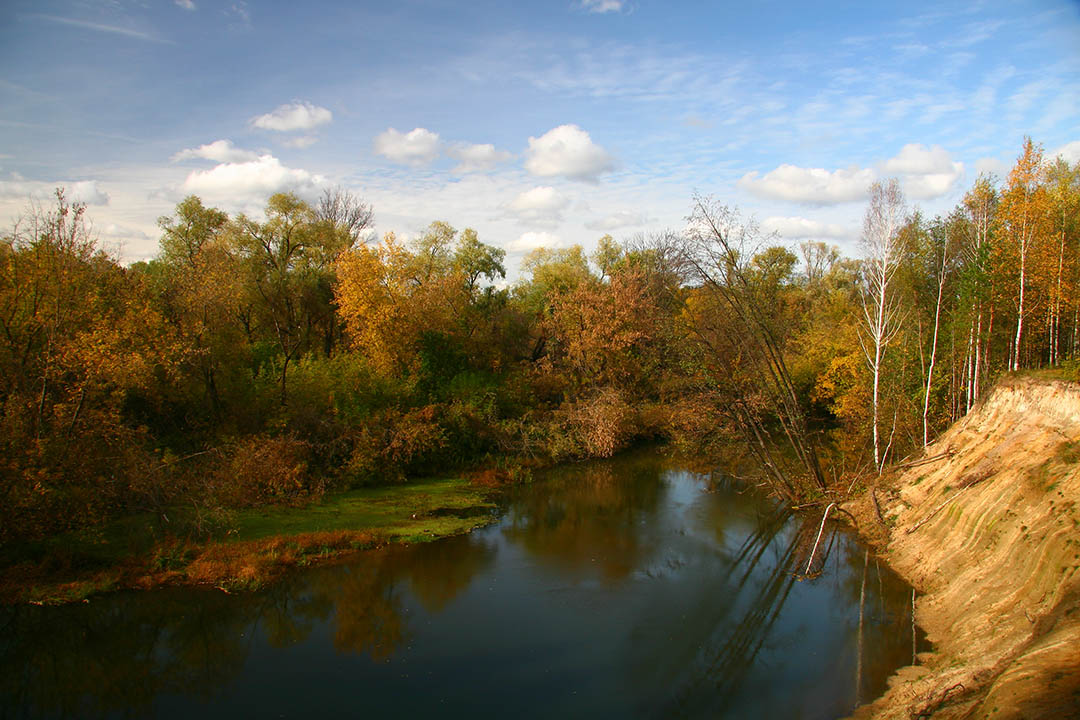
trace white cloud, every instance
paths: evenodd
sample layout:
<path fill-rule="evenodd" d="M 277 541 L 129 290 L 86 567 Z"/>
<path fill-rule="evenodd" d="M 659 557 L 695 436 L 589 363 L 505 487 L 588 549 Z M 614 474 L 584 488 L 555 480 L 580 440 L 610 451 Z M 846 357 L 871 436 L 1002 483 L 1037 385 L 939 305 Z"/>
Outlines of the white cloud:
<path fill-rule="evenodd" d="M 563 212 L 570 204 L 570 199 L 560 193 L 550 186 L 539 186 L 521 193 L 511 201 L 503 206 L 506 214 L 516 219 L 519 223 L 535 225 L 545 227 L 556 227 L 563 219 Z"/>
<path fill-rule="evenodd" d="M 985 173 L 992 173 L 1000 178 L 1005 176 L 1008 171 L 1008 166 L 1001 159 L 992 157 L 984 157 L 978 159 L 975 164 L 975 169 L 977 174 L 981 175 Z"/>
<path fill-rule="evenodd" d="M 1063 157 L 1067 162 L 1073 163 L 1080 162 L 1080 140 L 1076 140 L 1065 144 L 1046 154 L 1047 158 L 1052 161 L 1059 156 Z"/>
<path fill-rule="evenodd" d="M 175 0 L 175 4 L 180 7 L 184 9 L 189 11 L 193 11 L 197 9 L 196 4 L 191 0 Z"/>
<path fill-rule="evenodd" d="M 811 205 L 829 205 L 859 200 L 865 197 L 876 176 L 873 170 L 860 168 L 855 166 L 830 172 L 819 168 L 805 168 L 784 164 L 762 176 L 756 171 L 745 174 L 738 182 L 738 186 L 758 196 Z"/>
<path fill-rule="evenodd" d="M 617 211 L 601 219 L 588 221 L 584 224 L 587 229 L 601 231 L 610 231 L 627 227 L 639 227 L 649 223 L 649 218 L 644 214 L 631 211 Z"/>
<path fill-rule="evenodd" d="M 625 4 L 624 0 L 581 0 L 580 7 L 590 13 L 597 13 L 620 12 L 623 8 Z"/>
<path fill-rule="evenodd" d="M 103 249 L 117 257 L 122 257 L 130 261 L 148 260 L 156 255 L 157 239 L 142 230 L 128 226 L 114 223 L 107 223 L 100 231 L 99 237 Z"/>
<path fill-rule="evenodd" d="M 523 254 L 541 247 L 552 249 L 556 249 L 562 247 L 562 240 L 557 236 L 547 232 L 537 232 L 532 231 L 523 233 L 519 238 L 510 242 L 507 249 L 510 253 Z"/>
<path fill-rule="evenodd" d="M 171 161 L 176 162 L 195 158 L 211 160 L 218 162 L 244 162 L 254 160 L 259 157 L 258 153 L 237 148 L 228 139 L 222 139 L 194 148 L 184 149 L 172 156 Z"/>
<path fill-rule="evenodd" d="M 407 133 L 402 133 L 394 128 L 390 128 L 376 137 L 374 141 L 374 148 L 375 152 L 395 162 L 417 166 L 429 163 L 439 155 L 441 145 L 439 135 L 424 128 L 418 127 Z"/>
<path fill-rule="evenodd" d="M 761 229 L 768 233 L 778 233 L 783 239 L 820 239 L 824 238 L 839 239 L 850 239 L 856 237 L 858 233 L 842 225 L 822 222 L 797 216 L 793 217 L 783 217 L 775 216 L 766 218 L 761 224 Z"/>
<path fill-rule="evenodd" d="M 314 105 L 309 102 L 294 101 L 296 102 L 281 105 L 269 113 L 252 118 L 250 122 L 255 127 L 267 130 L 286 132 L 300 130 L 308 130 L 331 122 L 333 117 L 331 111 L 325 108 Z"/>
<path fill-rule="evenodd" d="M 886 161 L 883 165 L 884 174 L 900 176 L 906 193 L 917 199 L 928 199 L 940 197 L 948 193 L 964 175 L 964 164 L 953 160 L 947 150 L 937 145 L 928 148 L 920 144 L 913 143 L 904 146 L 898 155 Z"/>
<path fill-rule="evenodd" d="M 107 205 L 111 199 L 107 193 L 98 187 L 97 181 L 80 181 L 70 182 L 60 181 L 52 182 L 30 181 L 13 172 L 10 180 L 0 181 L 0 198 L 13 200 L 47 202 L 53 197 L 57 188 L 64 188 L 66 201 L 79 202 L 89 205 Z"/>
<path fill-rule="evenodd" d="M 197 170 L 190 173 L 180 188 L 184 194 L 196 194 L 212 203 L 220 203 L 234 207 L 254 204 L 261 205 L 274 193 L 292 191 L 301 194 L 312 194 L 326 179 L 303 170 L 285 167 L 276 157 L 267 154 L 248 162 L 220 164 L 210 170 Z"/>
<path fill-rule="evenodd" d="M 508 160 L 513 156 L 509 152 L 497 150 L 492 144 L 476 144 L 456 143 L 447 149 L 446 154 L 460 162 L 452 171 L 457 174 L 488 170 L 500 163 Z"/>
<path fill-rule="evenodd" d="M 143 240 L 151 240 L 150 236 L 141 230 L 113 223 L 109 223 L 102 230 L 103 235 L 109 238 L 122 240 L 132 238 Z"/>
<path fill-rule="evenodd" d="M 571 179 L 595 182 L 600 174 L 611 171 L 615 168 L 614 159 L 606 150 L 592 141 L 588 133 L 576 125 L 569 124 L 554 128 L 538 138 L 529 137 L 525 166 L 530 173 L 542 177 L 562 176 Z"/>
<path fill-rule="evenodd" d="M 110 200 L 109 194 L 99 188 L 96 181 L 82 181 L 73 183 L 67 186 L 67 196 L 71 201 L 82 202 L 88 205 L 108 205 Z"/>

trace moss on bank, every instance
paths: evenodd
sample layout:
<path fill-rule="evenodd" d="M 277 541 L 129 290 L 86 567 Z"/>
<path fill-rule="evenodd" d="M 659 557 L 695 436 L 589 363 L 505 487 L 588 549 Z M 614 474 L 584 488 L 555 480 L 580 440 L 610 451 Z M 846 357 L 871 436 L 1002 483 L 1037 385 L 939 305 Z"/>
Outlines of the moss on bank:
<path fill-rule="evenodd" d="M 125 588 L 148 588 L 166 584 L 209 584 L 228 590 L 258 587 L 290 568 L 301 567 L 392 542 L 423 542 L 470 531 L 493 520 L 496 512 L 489 488 L 481 488 L 461 478 L 433 478 L 400 485 L 355 490 L 326 496 L 321 502 L 300 508 L 273 506 L 235 511 L 204 541 L 181 537 L 173 528 L 189 525 L 189 513 L 181 508 L 173 511 L 173 518 L 144 514 L 121 519 L 100 528 L 62 535 L 45 541 L 7 550 L 0 561 L 0 602 L 55 604 L 83 600 L 96 593 Z"/>

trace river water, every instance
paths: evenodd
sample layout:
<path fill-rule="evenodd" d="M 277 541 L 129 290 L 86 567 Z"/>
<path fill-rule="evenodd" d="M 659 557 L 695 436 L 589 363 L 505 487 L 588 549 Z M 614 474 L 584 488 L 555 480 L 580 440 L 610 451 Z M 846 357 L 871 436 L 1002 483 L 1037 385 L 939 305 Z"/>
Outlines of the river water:
<path fill-rule="evenodd" d="M 0 610 L 0 717 L 459 717 L 608 717 L 835 718 L 881 693 L 892 670 L 912 661 L 913 642 L 911 591 L 846 532 L 826 528 L 808 577 L 803 575 L 818 531 L 818 517 L 790 515 L 775 503 L 720 477 L 697 474 L 653 452 L 641 452 L 610 460 L 560 468 L 505 498 L 497 522 L 464 536 L 408 547 L 394 546 L 362 554 L 345 563 L 298 572 L 263 592 L 228 595 L 216 590 L 183 588 L 102 596 L 86 604 L 57 608 L 24 607 Z"/>

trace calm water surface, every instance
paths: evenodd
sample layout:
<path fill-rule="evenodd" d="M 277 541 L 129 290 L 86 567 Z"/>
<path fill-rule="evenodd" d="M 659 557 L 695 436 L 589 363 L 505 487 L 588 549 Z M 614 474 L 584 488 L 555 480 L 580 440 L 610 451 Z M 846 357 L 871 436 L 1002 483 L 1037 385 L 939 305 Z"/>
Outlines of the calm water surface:
<path fill-rule="evenodd" d="M 560 469 L 539 482 L 514 490 L 496 523 L 469 535 L 412 547 L 393 547 L 364 554 L 346 564 L 301 572 L 261 593 L 229 595 L 214 590 L 182 589 L 110 595 L 76 607 L 0 610 L 0 705 L 3 717 L 452 717 L 478 714 L 520 717 L 624 717 L 835 718 L 883 692 L 888 674 L 912 659 L 911 590 L 875 561 L 850 535 L 826 529 L 810 578 L 800 578 L 818 529 L 816 518 L 791 517 L 773 503 L 648 452 Z"/>

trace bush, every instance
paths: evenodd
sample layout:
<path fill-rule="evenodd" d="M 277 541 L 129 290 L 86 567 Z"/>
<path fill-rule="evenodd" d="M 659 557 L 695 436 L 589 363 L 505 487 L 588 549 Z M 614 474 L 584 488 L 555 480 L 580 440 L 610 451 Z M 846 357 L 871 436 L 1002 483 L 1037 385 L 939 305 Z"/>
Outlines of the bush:
<path fill-rule="evenodd" d="M 325 480 L 308 472 L 310 447 L 307 443 L 288 436 L 274 437 L 263 435 L 254 435 L 239 441 L 232 447 L 228 458 L 220 469 L 220 486 L 228 504 L 236 506 L 254 506 L 262 504 L 277 504 L 300 505 L 321 498 L 325 490 Z"/>

